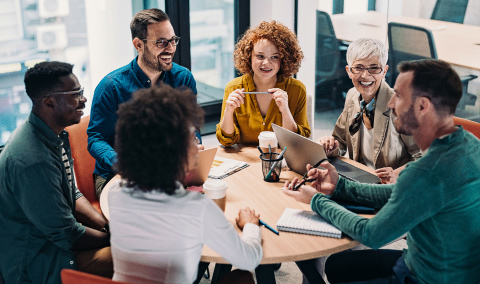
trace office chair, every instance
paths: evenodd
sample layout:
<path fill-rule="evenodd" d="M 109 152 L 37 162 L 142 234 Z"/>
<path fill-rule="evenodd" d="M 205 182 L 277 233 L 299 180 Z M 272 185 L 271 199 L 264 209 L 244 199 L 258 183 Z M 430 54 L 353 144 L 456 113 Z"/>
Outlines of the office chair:
<path fill-rule="evenodd" d="M 469 0 L 437 0 L 433 11 L 430 19 L 436 20 L 452 22 L 457 23 L 463 23 L 467 7 Z"/>
<path fill-rule="evenodd" d="M 325 108 L 329 109 L 344 105 L 344 97 L 339 95 L 339 91 L 346 91 L 351 87 L 345 78 L 348 78 L 344 68 L 346 65 L 345 57 L 347 46 L 343 44 L 341 45 L 339 41 L 336 37 L 332 22 L 330 16 L 325 12 L 317 10 L 316 33 L 316 69 L 315 73 L 316 95 L 316 101 L 326 102 L 331 105 L 325 106 L 319 105 L 320 108 Z M 343 90 L 342 86 L 348 86 Z"/>
<path fill-rule="evenodd" d="M 108 278 L 103 277 L 83 272 L 70 269 L 62 269 L 61 274 L 61 278 L 62 284 L 77 284 L 81 283 L 98 284 L 129 284 L 126 282 L 114 281 Z"/>
<path fill-rule="evenodd" d="M 101 212 L 99 200 L 96 195 L 93 174 L 95 166 L 95 160 L 89 153 L 87 148 L 88 142 L 87 129 L 90 116 L 86 116 L 81 119 L 80 124 L 73 125 L 66 128 L 67 132 L 69 132 L 69 140 L 74 161 L 74 171 L 78 187 L 80 191 L 97 211 Z"/>
<path fill-rule="evenodd" d="M 456 125 L 460 125 L 466 130 L 470 132 L 478 138 L 480 139 L 480 123 L 466 119 L 454 116 L 454 124 Z"/>
<path fill-rule="evenodd" d="M 392 22 L 391 21 L 388 25 L 389 57 L 389 71 L 388 82 L 392 88 L 398 75 L 397 65 L 402 61 L 426 59 L 429 58 L 438 59 L 432 31 L 428 29 L 416 26 Z M 478 76 L 471 74 L 469 75 L 465 75 L 460 77 L 463 87 L 463 92 L 462 97 L 457 107 L 457 110 L 461 110 L 465 108 L 466 105 L 475 105 L 477 97 L 467 92 L 469 81 L 477 78 Z"/>

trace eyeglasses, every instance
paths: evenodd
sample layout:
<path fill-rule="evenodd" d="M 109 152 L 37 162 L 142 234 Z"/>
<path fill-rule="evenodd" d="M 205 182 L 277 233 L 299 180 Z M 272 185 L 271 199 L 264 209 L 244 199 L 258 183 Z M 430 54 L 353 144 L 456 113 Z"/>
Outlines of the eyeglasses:
<path fill-rule="evenodd" d="M 47 95 L 46 97 L 53 95 L 58 95 L 56 94 L 65 95 L 74 95 L 76 99 L 81 100 L 79 99 L 85 98 L 83 94 L 84 94 L 84 89 L 83 87 L 79 89 L 81 90 L 74 91 L 60 92 L 54 92 Z"/>
<path fill-rule="evenodd" d="M 355 66 L 357 67 L 350 67 L 350 71 L 354 74 L 361 74 L 366 70 L 371 74 L 380 74 L 383 70 L 384 69 L 378 66 L 375 66 L 366 68 L 359 66 Z"/>
<path fill-rule="evenodd" d="M 180 37 L 175 36 L 168 40 L 167 39 L 151 40 L 143 39 L 143 41 L 148 42 L 154 42 L 154 45 L 159 48 L 163 48 L 167 47 L 169 43 L 172 43 L 173 46 L 179 45 L 178 44 L 180 40 Z"/>

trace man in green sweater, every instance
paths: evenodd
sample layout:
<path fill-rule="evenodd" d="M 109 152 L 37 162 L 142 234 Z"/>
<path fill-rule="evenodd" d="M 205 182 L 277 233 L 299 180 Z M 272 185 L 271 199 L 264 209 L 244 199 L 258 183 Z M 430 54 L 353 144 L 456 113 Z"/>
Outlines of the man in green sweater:
<path fill-rule="evenodd" d="M 409 163 L 393 185 L 377 185 L 356 183 L 340 177 L 334 167 L 326 161 L 321 166 L 326 169 L 315 169 L 308 165 L 309 178 L 317 178 L 310 186 L 301 186 L 297 192 L 292 190 L 298 179 L 286 182 L 284 192 L 298 201 L 311 204 L 311 208 L 351 237 L 372 248 L 376 249 L 407 233 L 408 251 L 385 250 L 348 251 L 329 256 L 325 269 L 329 283 L 480 283 L 480 158 L 480 141 L 461 127 L 454 125 L 453 115 L 462 93 L 462 85 L 458 76 L 447 62 L 430 59 L 417 61 L 402 62 L 399 67 L 400 74 L 394 87 L 395 93 L 388 104 L 395 118 L 394 123 L 397 131 L 402 134 L 412 135 L 423 153 L 423 157 L 417 161 Z M 381 210 L 371 219 L 364 218 L 345 209 L 336 203 L 337 198 L 379 208 Z"/>

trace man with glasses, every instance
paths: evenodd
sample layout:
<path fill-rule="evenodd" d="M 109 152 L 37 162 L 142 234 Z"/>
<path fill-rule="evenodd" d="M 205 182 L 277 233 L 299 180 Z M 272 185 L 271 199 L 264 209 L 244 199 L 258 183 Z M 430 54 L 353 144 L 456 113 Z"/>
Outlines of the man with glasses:
<path fill-rule="evenodd" d="M 79 123 L 87 100 L 83 95 L 83 91 L 76 77 L 72 72 L 73 65 L 60 62 L 42 62 L 29 69 L 25 75 L 26 91 L 34 105 L 27 121 L 12 134 L 0 156 L 0 274 L 7 283 L 60 283 L 60 271 L 64 268 L 70 268 L 108 277 L 113 276 L 113 266 L 110 248 L 107 222 L 103 215 L 96 211 L 76 187 L 68 135 L 64 127 Z"/>
<path fill-rule="evenodd" d="M 354 86 L 347 94 L 344 108 L 336 123 L 332 136 L 320 137 L 319 142 L 323 144 L 328 156 L 344 156 L 348 149 L 349 158 L 362 163 L 375 170 L 382 183 L 394 183 L 399 172 L 404 168 L 406 163 L 420 157 L 419 148 L 411 136 L 399 134 L 393 126 L 391 114 L 387 104 L 394 92 L 384 80 L 388 67 L 387 63 L 388 55 L 387 49 L 379 40 L 363 38 L 350 44 L 347 51 L 347 63 L 346 70 Z"/>
<path fill-rule="evenodd" d="M 180 38 L 176 36 L 168 16 L 160 9 L 148 9 L 139 12 L 135 15 L 130 25 L 133 44 L 139 55 L 127 65 L 116 70 L 107 75 L 99 84 L 95 90 L 92 104 L 90 120 L 88 130 L 88 149 L 90 153 L 96 160 L 94 175 L 97 196 L 99 197 L 104 186 L 115 174 L 112 167 L 116 159 L 116 154 L 113 148 L 116 122 L 117 118 L 116 112 L 120 104 L 129 100 L 132 93 L 139 89 L 160 85 L 165 83 L 173 87 L 182 87 L 189 88 L 196 94 L 196 83 L 190 71 L 172 61 Z M 197 138 L 201 138 L 198 128 L 196 132 Z M 196 104 L 196 100 L 191 102 Z"/>
<path fill-rule="evenodd" d="M 285 194 L 310 205 L 313 211 L 322 216 L 349 236 L 374 249 L 359 251 L 345 251 L 329 256 L 325 269 L 329 283 L 393 283 L 478 284 L 480 280 L 480 183 L 480 141 L 473 135 L 454 123 L 454 113 L 462 94 L 462 84 L 458 75 L 448 63 L 440 60 L 427 59 L 401 62 L 398 67 L 400 72 L 395 84 L 394 93 L 388 103 L 394 118 L 394 126 L 399 133 L 413 136 L 424 154 L 422 158 L 409 164 L 400 174 L 396 184 L 385 185 L 356 183 L 340 177 L 334 167 L 327 162 L 320 164 L 325 170 L 313 169 L 309 166 L 308 178 L 317 179 L 309 186 L 301 186 L 298 191 L 290 190 L 300 181 L 296 177 L 291 184 L 287 181 L 283 189 Z M 349 211 L 337 204 L 335 200 L 354 202 L 380 209 L 374 217 L 368 219 Z M 377 249 L 406 233 L 408 249 L 400 250 Z"/>

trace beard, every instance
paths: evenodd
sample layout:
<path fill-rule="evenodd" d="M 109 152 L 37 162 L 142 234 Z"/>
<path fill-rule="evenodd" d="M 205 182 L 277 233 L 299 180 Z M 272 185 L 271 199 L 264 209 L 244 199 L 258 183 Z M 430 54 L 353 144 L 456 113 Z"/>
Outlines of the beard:
<path fill-rule="evenodd" d="M 417 129 L 419 127 L 419 123 L 415 116 L 413 104 L 413 102 L 406 113 L 400 114 L 398 117 L 395 113 L 393 114 L 397 116 L 396 123 L 394 123 L 396 131 L 400 134 L 408 135 L 412 135 L 412 131 Z"/>
<path fill-rule="evenodd" d="M 173 66 L 173 62 L 172 62 L 168 64 L 163 62 L 160 58 L 160 56 L 165 55 L 172 55 L 173 58 L 173 53 L 164 52 L 159 54 L 156 58 L 153 53 L 151 53 L 147 45 L 145 45 L 145 51 L 143 54 L 141 58 L 145 66 L 149 71 L 154 72 L 170 71 L 171 70 Z"/>

